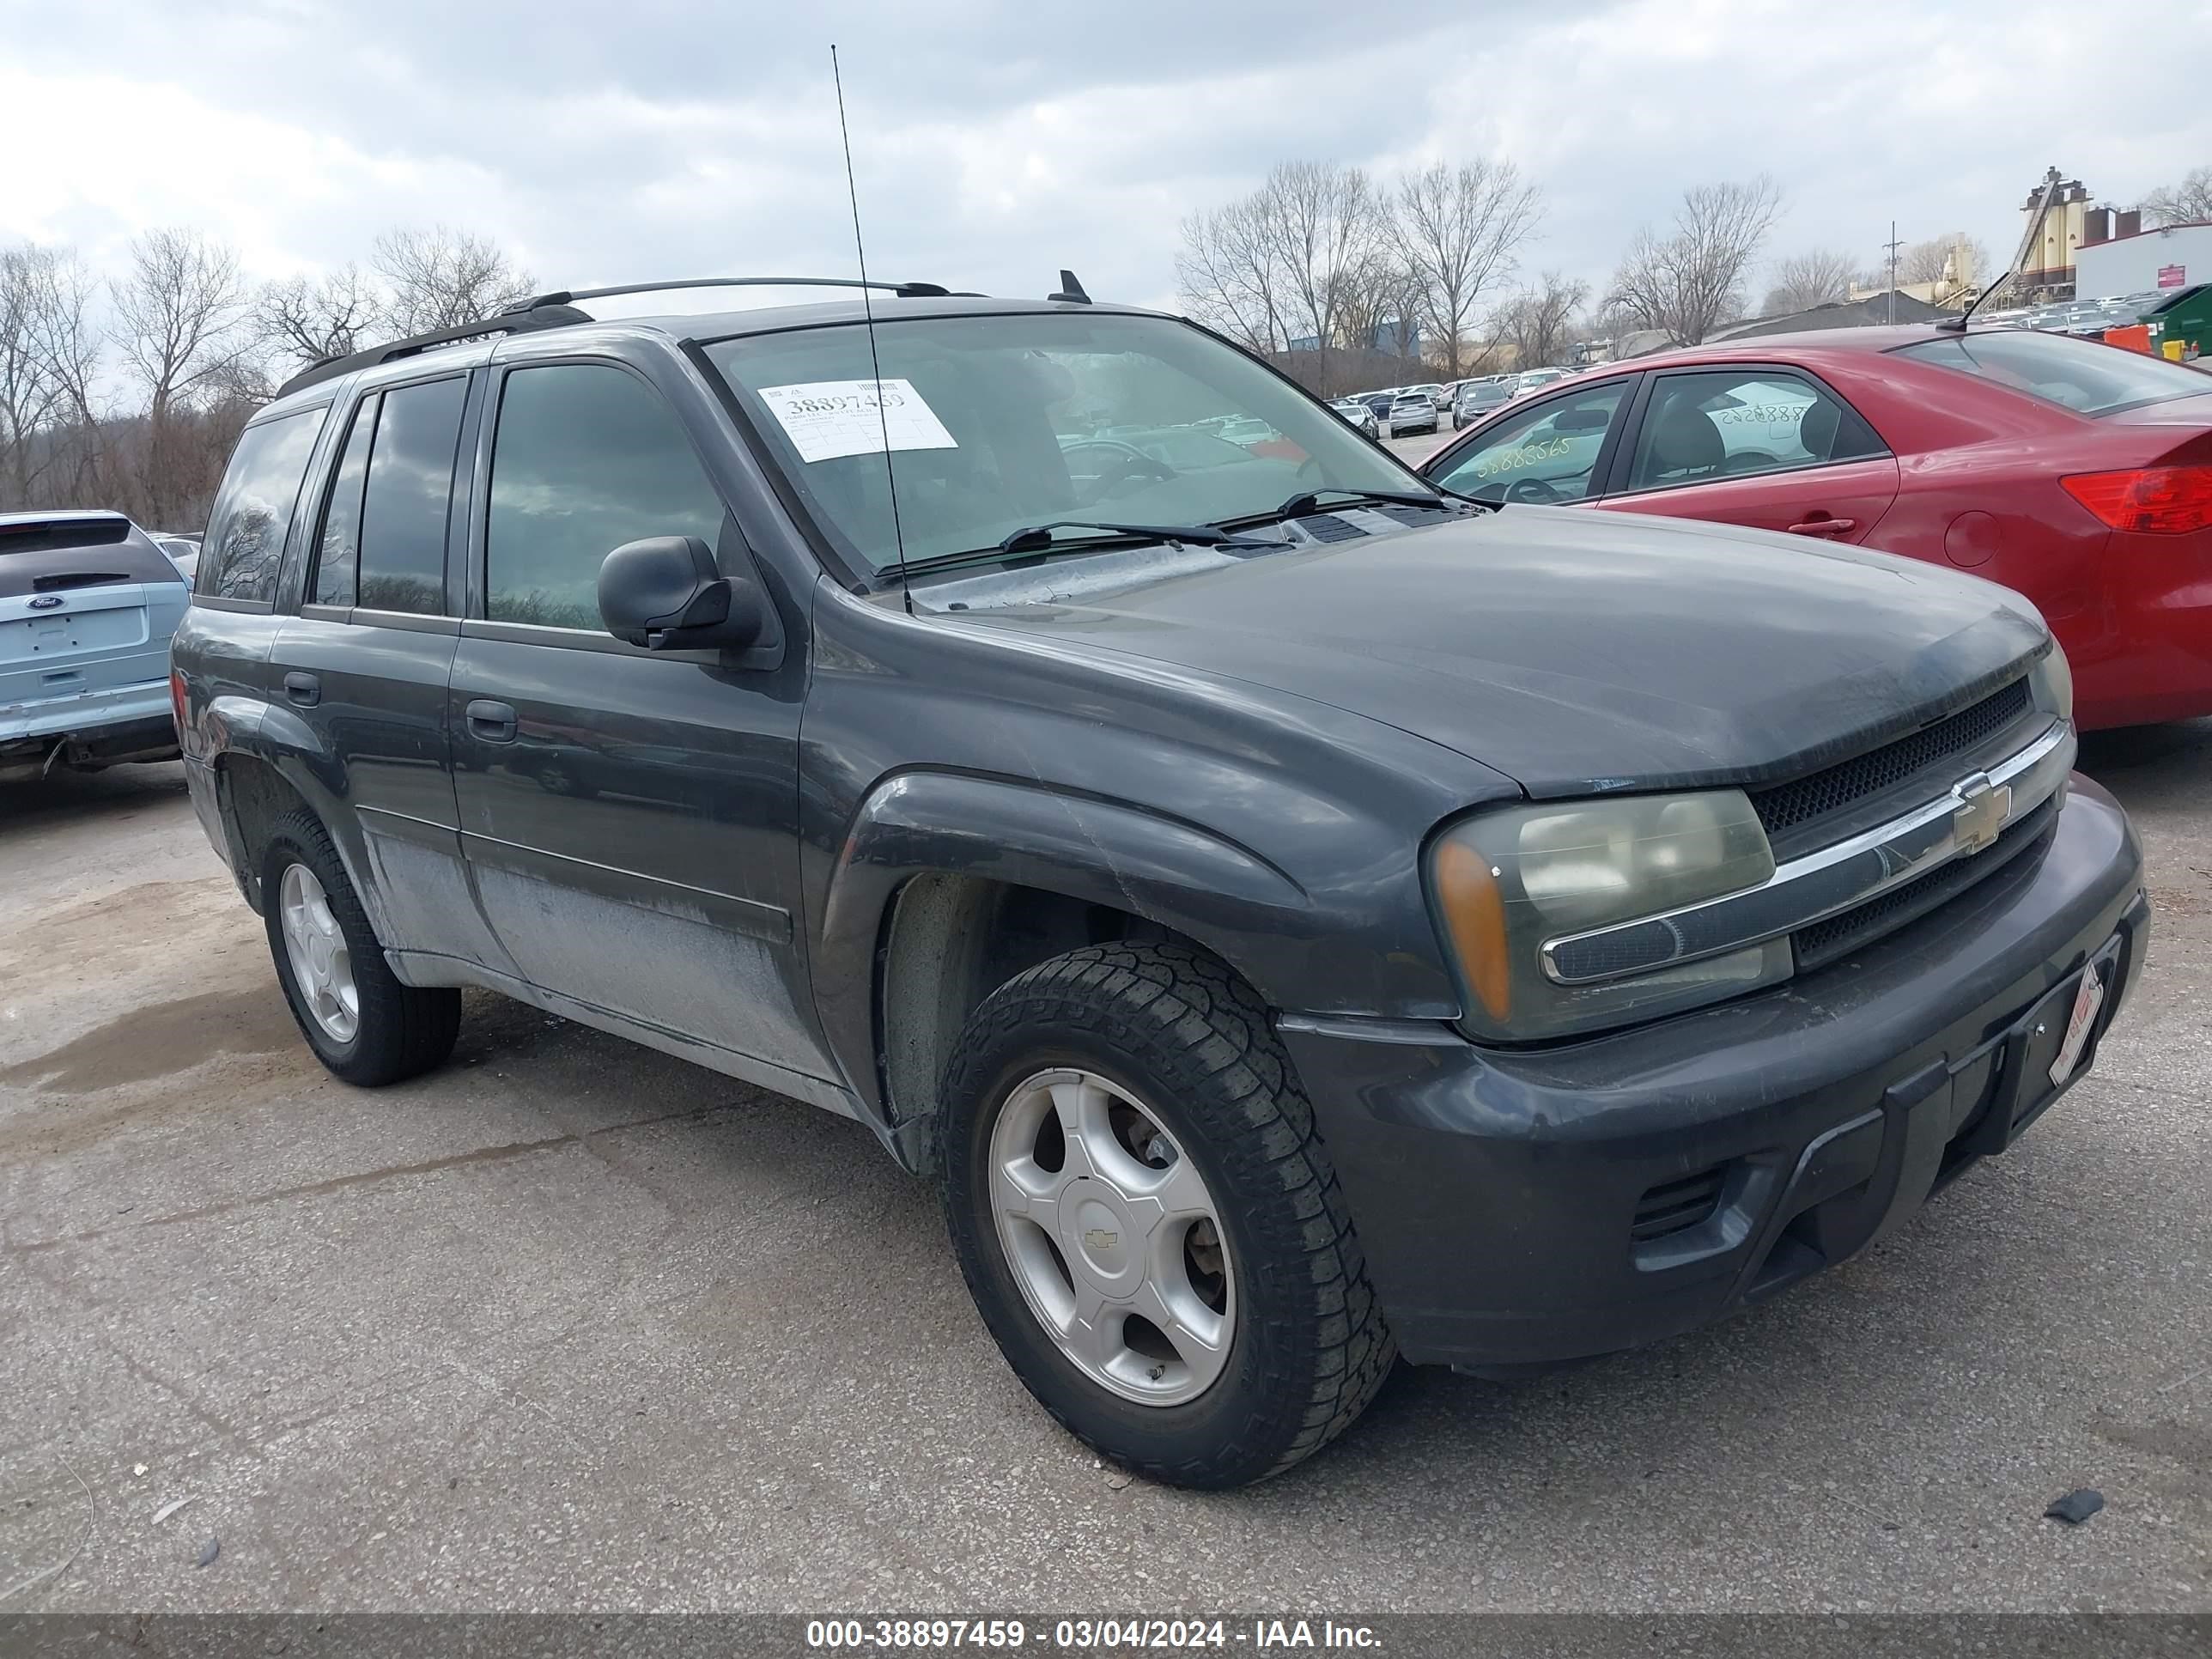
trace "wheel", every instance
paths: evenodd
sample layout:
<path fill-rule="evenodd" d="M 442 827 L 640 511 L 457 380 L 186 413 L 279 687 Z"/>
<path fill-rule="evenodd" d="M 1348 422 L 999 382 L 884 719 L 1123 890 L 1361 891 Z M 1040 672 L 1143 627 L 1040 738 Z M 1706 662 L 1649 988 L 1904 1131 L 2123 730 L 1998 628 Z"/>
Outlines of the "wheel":
<path fill-rule="evenodd" d="M 296 1022 L 319 1059 L 334 1075 L 349 1083 L 372 1087 L 399 1081 L 437 1066 L 451 1054 L 459 1030 L 461 996 L 456 988 L 408 987 L 394 975 L 325 829 L 312 815 L 301 811 L 278 823 L 264 854 L 262 878 L 265 927 L 278 978 Z"/>
<path fill-rule="evenodd" d="M 1342 1195 L 1304 1098 L 1257 996 L 1219 962 L 1179 945 L 1115 945 L 1078 950 L 1030 969 L 991 994 L 968 1021 L 946 1071 L 943 1203 L 962 1269 L 987 1325 L 1022 1382 L 1064 1426 L 1099 1451 L 1162 1481 L 1201 1488 L 1238 1486 L 1281 1472 L 1348 1428 L 1370 1401 L 1395 1359 Z"/>

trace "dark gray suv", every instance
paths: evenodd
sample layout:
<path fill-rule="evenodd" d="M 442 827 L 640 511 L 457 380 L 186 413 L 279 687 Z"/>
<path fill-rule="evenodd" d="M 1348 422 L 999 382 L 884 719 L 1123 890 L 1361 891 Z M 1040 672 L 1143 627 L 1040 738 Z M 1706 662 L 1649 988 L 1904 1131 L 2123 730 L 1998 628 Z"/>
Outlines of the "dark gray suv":
<path fill-rule="evenodd" d="M 2148 924 L 2135 837 L 2109 795 L 2075 776 L 2066 662 L 2018 595 L 1923 563 L 1701 523 L 1479 504 L 1440 493 L 1264 364 L 1184 320 L 1088 302 L 1071 282 L 1044 303 L 953 295 L 924 284 L 724 314 L 594 322 L 573 294 L 303 374 L 245 430 L 219 496 L 174 662 L 192 799 L 266 927 L 278 976 L 308 1043 L 340 1079 L 384 1085 L 439 1065 L 454 1042 L 463 987 L 485 987 L 860 1120 L 906 1168 L 939 1179 L 955 1250 L 988 1326 L 1036 1398 L 1091 1445 L 1165 1480 L 1226 1486 L 1285 1468 L 1355 1419 L 1398 1355 L 1501 1376 L 1662 1339 L 1755 1302 L 1866 1245 L 1982 1156 L 2000 1152 L 2085 1068 L 2141 962 Z M 1266 431 L 1251 445 L 1101 447 L 1098 427 Z"/>

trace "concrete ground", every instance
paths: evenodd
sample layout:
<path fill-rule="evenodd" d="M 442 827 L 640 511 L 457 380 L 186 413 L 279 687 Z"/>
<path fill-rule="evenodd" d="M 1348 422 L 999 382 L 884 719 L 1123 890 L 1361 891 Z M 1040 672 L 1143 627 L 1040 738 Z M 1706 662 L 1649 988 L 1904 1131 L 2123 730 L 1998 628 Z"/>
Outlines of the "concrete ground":
<path fill-rule="evenodd" d="M 54 781 L 0 805 L 0 1609 L 614 1608 L 1008 1611 L 2212 1607 L 2212 1174 L 2204 1152 L 2212 1084 L 2212 721 L 2092 741 L 2086 762 L 2138 815 L 2159 912 L 2148 973 L 2096 1070 L 2010 1154 L 1982 1168 L 1872 1253 L 1725 1327 L 1540 1382 L 1510 1387 L 1409 1370 L 1336 1448 L 1262 1488 L 1203 1497 L 1128 1481 L 1058 1431 L 1009 1375 L 967 1302 L 932 1200 L 851 1123 L 491 997 L 474 997 L 453 1064 L 406 1087 L 362 1093 L 319 1072 L 280 1003 L 260 930 L 200 836 L 174 764 Z M 2052 1497 L 2086 1485 L 2108 1506 L 2077 1529 L 2041 1517 Z"/>

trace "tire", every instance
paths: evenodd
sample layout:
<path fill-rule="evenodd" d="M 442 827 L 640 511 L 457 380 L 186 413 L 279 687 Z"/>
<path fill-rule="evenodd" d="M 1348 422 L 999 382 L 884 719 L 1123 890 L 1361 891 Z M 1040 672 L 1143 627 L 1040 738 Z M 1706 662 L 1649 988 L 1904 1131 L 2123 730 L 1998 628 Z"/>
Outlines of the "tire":
<path fill-rule="evenodd" d="M 1348 1210 L 1304 1096 L 1256 994 L 1219 961 L 1181 945 L 1091 946 L 1045 962 L 998 988 L 969 1018 L 947 1067 L 942 1195 L 950 1233 L 971 1294 L 1008 1363 L 1038 1401 L 1078 1438 L 1133 1470 L 1166 1483 L 1206 1489 L 1237 1486 L 1282 1472 L 1329 1443 L 1359 1418 L 1390 1371 L 1396 1352 L 1368 1280 Z M 1074 1359 L 1031 1304 L 1041 1256 L 1012 1243 L 1027 1218 L 1006 1218 L 1005 1135 L 1046 1077 L 1085 1076 L 1133 1101 L 1166 1133 L 1170 1170 L 1187 1161 L 1201 1179 L 1225 1254 L 1225 1331 L 1218 1374 L 1191 1397 L 1159 1402 L 1127 1397 Z M 1053 1266 L 1075 1287 L 1068 1257 L 1119 1231 L 1078 1231 L 1099 1212 L 1054 1203 L 1066 1243 L 1049 1252 Z M 1134 1346 L 1141 1320 L 1119 1327 Z M 1144 1261 L 1159 1255 L 1140 1229 Z"/>
<path fill-rule="evenodd" d="M 323 1065 L 339 1079 L 360 1086 L 380 1086 L 404 1080 L 438 1066 L 450 1055 L 458 1036 L 461 1003 L 458 988 L 407 987 L 393 974 L 325 830 L 312 814 L 301 811 L 276 824 L 262 856 L 262 884 L 264 926 L 280 985 L 302 1034 Z M 356 1004 L 349 1034 L 333 1032 L 302 983 L 286 933 L 286 880 L 295 866 L 313 879 L 343 949 Z"/>

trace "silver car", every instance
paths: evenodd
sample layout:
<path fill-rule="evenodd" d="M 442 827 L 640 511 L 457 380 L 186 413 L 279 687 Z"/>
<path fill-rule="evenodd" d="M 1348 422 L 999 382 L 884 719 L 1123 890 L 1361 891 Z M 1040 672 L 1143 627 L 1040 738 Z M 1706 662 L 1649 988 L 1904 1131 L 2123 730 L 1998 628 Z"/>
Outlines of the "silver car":
<path fill-rule="evenodd" d="M 1420 432 L 1435 433 L 1438 427 L 1438 410 L 1427 387 L 1411 387 L 1398 392 L 1391 406 L 1389 419 L 1391 435 L 1395 437 Z"/>
<path fill-rule="evenodd" d="M 1455 431 L 1467 426 L 1512 399 L 1516 391 L 1515 377 L 1494 375 L 1462 382 L 1452 405 L 1451 423 Z"/>
<path fill-rule="evenodd" d="M 169 555 L 126 517 L 108 512 L 64 511 L 0 514 L 0 784 L 39 779 L 58 767 L 95 770 L 112 763 L 173 758 L 179 753 L 169 680 L 169 641 L 186 611 L 189 589 Z"/>
<path fill-rule="evenodd" d="M 1363 434 L 1371 437 L 1378 435 L 1379 423 L 1375 411 L 1365 403 L 1356 398 L 1348 398 L 1332 402 L 1331 408 Z"/>

